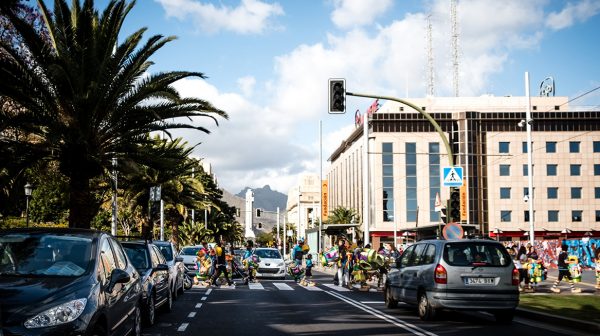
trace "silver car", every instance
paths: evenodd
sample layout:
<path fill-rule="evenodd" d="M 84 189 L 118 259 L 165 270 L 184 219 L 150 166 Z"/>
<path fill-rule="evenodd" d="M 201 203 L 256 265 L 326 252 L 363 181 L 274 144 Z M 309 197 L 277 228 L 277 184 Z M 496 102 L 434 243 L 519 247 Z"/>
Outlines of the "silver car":
<path fill-rule="evenodd" d="M 403 254 L 396 260 L 396 264 L 388 274 L 384 290 L 384 297 L 387 308 L 395 308 L 399 301 L 417 305 L 419 317 L 423 320 L 432 320 L 440 309 L 467 310 L 483 310 L 492 313 L 499 323 L 511 323 L 515 310 L 519 302 L 519 274 L 504 246 L 499 242 L 480 239 L 462 239 L 460 240 L 431 240 L 421 241 L 407 248 Z"/>
<path fill-rule="evenodd" d="M 176 254 L 176 250 L 174 244 L 170 241 L 154 241 L 153 243 L 157 246 L 166 260 L 169 267 L 169 270 L 171 282 L 170 286 L 171 288 L 173 298 L 176 299 L 180 295 L 184 294 L 184 279 L 185 273 L 183 261 L 183 258 L 177 255 Z"/>

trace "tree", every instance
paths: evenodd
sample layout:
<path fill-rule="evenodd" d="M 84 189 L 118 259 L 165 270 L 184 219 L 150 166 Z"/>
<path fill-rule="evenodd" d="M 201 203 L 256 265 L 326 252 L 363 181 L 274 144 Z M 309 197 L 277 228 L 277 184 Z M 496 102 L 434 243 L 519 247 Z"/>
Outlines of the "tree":
<path fill-rule="evenodd" d="M 0 5 L 0 14 L 8 20 L 20 42 L 19 47 L 12 43 L 0 41 L 0 74 L 0 155 L 1 163 L 9 153 L 19 153 L 19 165 L 24 168 L 42 160 L 59 162 L 59 171 L 69 179 L 69 226 L 88 228 L 102 201 L 96 183 L 111 166 L 112 159 L 116 157 L 119 161 L 152 166 L 147 157 L 141 155 L 146 144 L 153 141 L 146 136 L 152 131 L 164 131 L 170 136 L 169 129 L 186 128 L 210 133 L 204 126 L 191 123 L 192 117 L 208 117 L 218 124 L 217 118 L 227 118 L 227 114 L 204 100 L 196 98 L 182 98 L 172 85 L 178 80 L 191 77 L 206 78 L 202 72 L 174 71 L 148 75 L 152 56 L 175 37 L 152 36 L 141 45 L 146 28 L 142 28 L 118 42 L 119 33 L 126 17 L 136 2 L 112 0 L 100 15 L 95 9 L 93 0 L 86 0 L 81 6 L 77 0 L 69 7 L 64 0 L 54 0 L 54 13 L 50 13 L 43 1 L 37 1 L 49 36 L 49 42 L 28 22 L 18 15 L 13 1 L 3 1 Z"/>
<path fill-rule="evenodd" d="M 360 222 L 360 218 L 356 210 L 347 208 L 341 206 L 337 206 L 332 212 L 329 216 L 327 222 L 331 224 L 341 224 L 356 223 Z"/>

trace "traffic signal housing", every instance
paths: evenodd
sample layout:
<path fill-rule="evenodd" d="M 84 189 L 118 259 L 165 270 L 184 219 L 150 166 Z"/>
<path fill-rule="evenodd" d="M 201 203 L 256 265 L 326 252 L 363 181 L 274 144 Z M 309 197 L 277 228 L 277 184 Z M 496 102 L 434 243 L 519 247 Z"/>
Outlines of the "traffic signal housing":
<path fill-rule="evenodd" d="M 345 79 L 329 79 L 329 114 L 341 114 L 345 113 L 346 103 L 346 98 Z"/>
<path fill-rule="evenodd" d="M 460 212 L 461 203 L 460 196 L 460 189 L 456 188 L 450 188 L 450 197 L 448 203 L 448 208 L 447 212 L 448 218 L 448 222 L 460 222 L 460 217 L 461 219 Z"/>
<path fill-rule="evenodd" d="M 258 208 L 256 210 L 256 217 L 260 217 L 261 215 L 261 210 L 262 209 Z"/>

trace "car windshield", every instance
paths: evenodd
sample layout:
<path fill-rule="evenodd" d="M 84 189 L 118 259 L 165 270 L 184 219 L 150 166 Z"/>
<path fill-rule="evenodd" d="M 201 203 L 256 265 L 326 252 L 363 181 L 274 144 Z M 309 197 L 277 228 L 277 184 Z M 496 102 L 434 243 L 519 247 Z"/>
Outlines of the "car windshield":
<path fill-rule="evenodd" d="M 128 257 L 134 266 L 138 271 L 142 270 L 146 270 L 150 268 L 150 263 L 148 259 L 147 250 L 146 246 L 137 244 L 126 245 L 124 244 L 123 246 Z"/>
<path fill-rule="evenodd" d="M 261 258 L 280 259 L 281 259 L 281 254 L 276 250 L 262 250 L 258 249 L 253 253 L 255 254 L 259 257 Z"/>
<path fill-rule="evenodd" d="M 174 257 L 173 252 L 173 250 L 170 244 L 161 245 L 163 244 L 159 245 L 157 245 L 159 248 L 161 252 L 167 261 L 173 261 Z"/>
<path fill-rule="evenodd" d="M 459 242 L 455 243 L 449 243 L 445 245 L 444 254 L 444 259 L 449 265 L 456 266 L 489 266 L 494 267 L 511 265 L 512 261 L 506 249 L 500 244 L 484 242 Z"/>
<path fill-rule="evenodd" d="M 197 254 L 201 247 L 184 247 L 181 252 L 180 254 L 183 255 L 197 255 Z"/>
<path fill-rule="evenodd" d="M 0 235 L 0 275 L 23 275 L 76 277 L 84 274 L 91 264 L 92 239 L 87 237 L 57 234 L 41 233 L 12 233 Z"/>

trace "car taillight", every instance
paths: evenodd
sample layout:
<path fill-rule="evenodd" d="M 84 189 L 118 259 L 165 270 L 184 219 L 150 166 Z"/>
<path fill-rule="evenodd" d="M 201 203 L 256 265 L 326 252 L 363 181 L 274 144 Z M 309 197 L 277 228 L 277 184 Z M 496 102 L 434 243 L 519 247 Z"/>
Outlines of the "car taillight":
<path fill-rule="evenodd" d="M 440 264 L 438 264 L 435 269 L 434 274 L 434 281 L 439 284 L 447 284 L 447 272 L 445 268 Z"/>
<path fill-rule="evenodd" d="M 512 275 L 512 285 L 517 286 L 519 285 L 520 281 L 520 276 L 519 271 L 517 268 L 513 268 Z"/>

